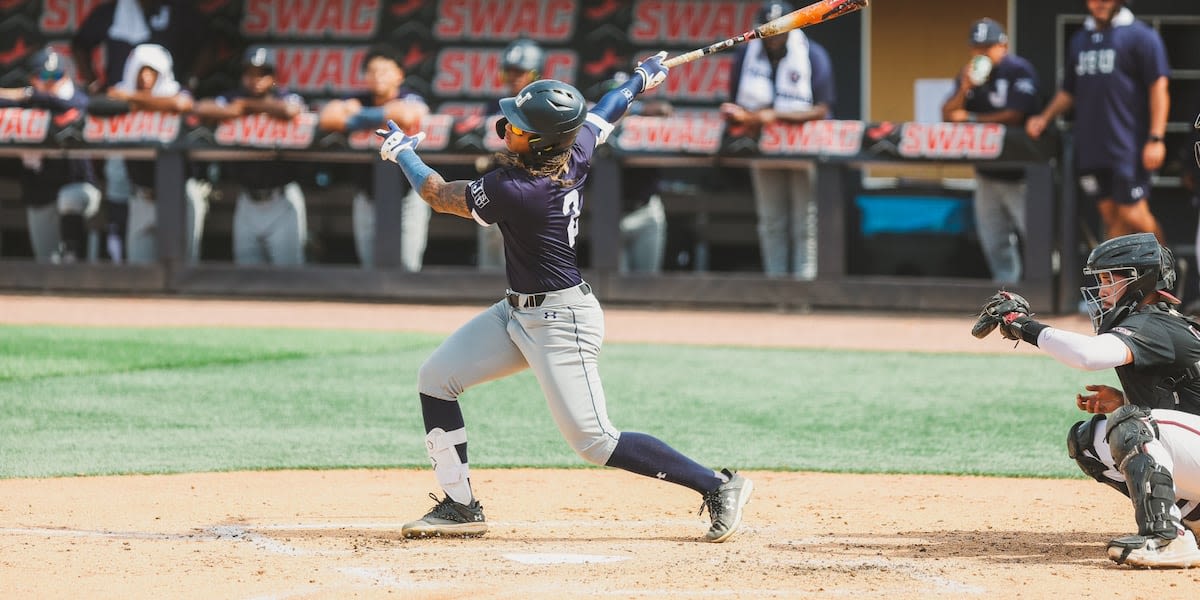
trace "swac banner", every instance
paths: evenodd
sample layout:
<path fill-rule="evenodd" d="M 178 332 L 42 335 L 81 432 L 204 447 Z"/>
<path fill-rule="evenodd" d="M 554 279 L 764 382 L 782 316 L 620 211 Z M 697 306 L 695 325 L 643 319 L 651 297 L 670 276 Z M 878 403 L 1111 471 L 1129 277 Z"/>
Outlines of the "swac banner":
<path fill-rule="evenodd" d="M 148 111 L 135 111 L 124 114 L 104 117 L 90 115 L 86 118 L 83 134 L 84 141 L 90 144 L 130 144 L 143 146 L 149 144 L 170 144 L 178 138 L 181 128 L 182 117 L 177 114 Z"/>
<path fill-rule="evenodd" d="M 8 144 L 36 145 L 47 141 L 51 123 L 51 112 L 42 109 L 0 108 L 0 142 Z"/>
<path fill-rule="evenodd" d="M 204 74 L 195 91 L 199 96 L 217 94 L 238 84 L 241 54 L 249 45 L 263 45 L 278 50 L 277 82 L 318 105 L 324 99 L 345 96 L 364 89 L 363 59 L 368 48 L 383 43 L 393 48 L 406 73 L 406 85 L 424 96 L 435 110 L 448 103 L 485 105 L 490 100 L 510 94 L 499 80 L 501 51 L 519 37 L 537 42 L 546 53 L 540 76 L 564 80 L 585 91 L 620 71 L 631 72 L 637 61 L 665 49 L 672 56 L 752 29 L 761 0 L 196 0 L 193 4 L 203 20 L 194 25 L 205 28 L 210 47 L 203 54 L 216 60 L 217 71 Z M 18 84 L 26 74 L 10 68 L 46 41 L 64 48 L 94 8 L 112 0 L 0 0 L 0 81 L 9 74 Z M 713 108 L 728 97 L 735 51 L 729 50 L 676 68 L 665 83 L 647 95 L 682 107 Z M 106 56 L 97 51 L 92 61 L 101 68 Z"/>

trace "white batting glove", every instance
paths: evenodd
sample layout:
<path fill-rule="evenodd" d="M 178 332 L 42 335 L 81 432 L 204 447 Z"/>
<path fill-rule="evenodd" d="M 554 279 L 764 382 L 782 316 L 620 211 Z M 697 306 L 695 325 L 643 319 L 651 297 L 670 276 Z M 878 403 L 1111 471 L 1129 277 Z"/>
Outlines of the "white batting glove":
<path fill-rule="evenodd" d="M 411 137 L 403 132 L 394 121 L 388 120 L 388 129 L 377 129 L 375 134 L 385 138 L 381 145 L 379 153 L 381 158 L 392 162 L 397 162 L 397 156 L 404 151 L 414 150 L 425 137 L 425 133 L 421 131 Z"/>
<path fill-rule="evenodd" d="M 663 63 L 667 56 L 667 51 L 662 51 L 638 63 L 634 73 L 641 74 L 643 81 L 643 93 L 656 87 L 662 83 L 667 77 L 669 70 Z"/>

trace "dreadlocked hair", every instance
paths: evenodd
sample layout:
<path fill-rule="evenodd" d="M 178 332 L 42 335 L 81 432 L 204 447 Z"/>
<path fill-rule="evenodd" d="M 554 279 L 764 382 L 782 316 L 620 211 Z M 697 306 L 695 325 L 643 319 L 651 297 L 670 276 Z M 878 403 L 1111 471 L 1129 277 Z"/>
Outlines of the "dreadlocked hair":
<path fill-rule="evenodd" d="M 494 160 L 498 165 L 521 168 L 536 177 L 548 177 L 561 187 L 570 187 L 575 184 L 575 180 L 565 178 L 568 170 L 569 149 L 558 153 L 538 159 L 528 155 L 522 155 L 509 151 L 497 153 Z"/>

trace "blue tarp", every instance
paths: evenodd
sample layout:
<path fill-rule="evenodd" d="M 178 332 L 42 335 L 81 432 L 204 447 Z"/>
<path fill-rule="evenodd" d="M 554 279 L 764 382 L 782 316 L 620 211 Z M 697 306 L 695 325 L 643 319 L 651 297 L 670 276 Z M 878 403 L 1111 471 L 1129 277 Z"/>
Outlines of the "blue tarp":
<path fill-rule="evenodd" d="M 886 233 L 922 233 L 961 234 L 973 228 L 972 206 L 970 200 L 950 197 L 873 195 L 864 196 L 854 198 L 860 214 L 860 232 L 865 237 Z"/>

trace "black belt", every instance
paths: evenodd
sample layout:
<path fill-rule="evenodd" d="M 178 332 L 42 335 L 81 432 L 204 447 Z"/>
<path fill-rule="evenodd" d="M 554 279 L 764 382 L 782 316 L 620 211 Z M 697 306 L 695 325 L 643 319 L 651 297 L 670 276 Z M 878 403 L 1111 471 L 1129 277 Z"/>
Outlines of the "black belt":
<path fill-rule="evenodd" d="M 540 307 L 551 293 L 526 294 L 510 293 L 506 295 L 507 301 L 512 307 L 518 309 Z M 579 289 L 585 296 L 591 293 L 591 287 L 587 282 L 583 282 L 573 289 Z M 522 297 L 524 297 L 524 302 L 522 305 Z"/>

